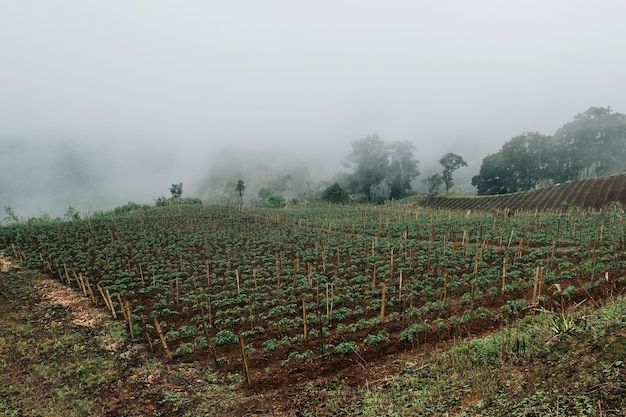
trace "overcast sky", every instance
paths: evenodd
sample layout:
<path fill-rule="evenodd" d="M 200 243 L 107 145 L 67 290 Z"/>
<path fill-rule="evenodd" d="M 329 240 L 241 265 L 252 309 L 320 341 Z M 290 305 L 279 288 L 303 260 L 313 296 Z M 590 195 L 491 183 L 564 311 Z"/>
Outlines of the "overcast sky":
<path fill-rule="evenodd" d="M 291 1 L 132 1 L 37 1 L 5 0 L 0 2 L 0 147 L 0 204 L 26 210 L 28 215 L 72 205 L 84 210 L 103 209 L 99 204 L 150 201 L 167 192 L 171 182 L 184 182 L 191 196 L 209 171 L 211 159 L 222 148 L 283 149 L 305 159 L 330 153 L 324 164 L 339 163 L 350 150 L 350 142 L 375 132 L 387 141 L 414 141 L 424 174 L 444 152 L 453 151 L 473 162 L 467 172 L 477 173 L 483 156 L 498 150 L 506 140 L 529 130 L 549 134 L 591 106 L 610 106 L 616 111 L 626 113 L 625 1 Z M 63 191 L 62 181 L 81 176 L 87 191 Z M 42 191 L 41 184 L 61 189 L 51 197 Z"/>

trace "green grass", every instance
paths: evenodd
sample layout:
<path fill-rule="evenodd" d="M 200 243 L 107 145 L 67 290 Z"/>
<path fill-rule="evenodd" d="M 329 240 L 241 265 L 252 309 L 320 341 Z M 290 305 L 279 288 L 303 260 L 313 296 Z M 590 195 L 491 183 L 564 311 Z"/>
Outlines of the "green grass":
<path fill-rule="evenodd" d="M 438 415 L 461 416 L 575 416 L 622 415 L 626 407 L 626 298 L 619 298 L 614 302 L 596 310 L 574 312 L 575 326 L 567 332 L 554 333 L 552 315 L 539 312 L 488 336 L 463 342 L 427 359 L 404 367 L 401 373 L 367 389 L 355 389 L 342 383 L 310 384 L 306 390 L 307 400 L 303 402 L 302 415 L 337 415 L 388 416 Z"/>
<path fill-rule="evenodd" d="M 116 380 L 119 374 L 115 364 L 104 356 L 95 339 L 84 330 L 72 325 L 65 310 L 58 306 L 45 303 L 32 285 L 39 275 L 26 272 L 10 272 L 0 274 L 0 352 L 2 356 L 0 363 L 0 415 L 67 416 L 81 416 L 93 414 L 99 406 L 99 396 L 102 387 Z"/>

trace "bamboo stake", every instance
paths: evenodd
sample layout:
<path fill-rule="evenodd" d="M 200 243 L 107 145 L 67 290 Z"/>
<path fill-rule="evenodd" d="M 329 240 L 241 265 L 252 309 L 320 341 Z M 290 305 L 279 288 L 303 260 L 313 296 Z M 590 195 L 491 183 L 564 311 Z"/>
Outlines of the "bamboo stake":
<path fill-rule="evenodd" d="M 90 296 L 94 304 L 98 304 L 97 303 L 94 293 L 87 277 L 85 277 L 86 286 L 88 290 Z"/>
<path fill-rule="evenodd" d="M 381 310 L 380 317 L 381 315 L 381 320 L 384 320 L 385 311 L 386 293 L 386 283 L 383 283 L 382 286 L 382 295 Z"/>
<path fill-rule="evenodd" d="M 533 305 L 538 305 L 540 294 L 541 296 L 541 291 L 543 275 L 543 267 L 541 266 L 537 266 L 536 270 L 534 283 L 533 288 L 532 306 Z"/>
<path fill-rule="evenodd" d="M 128 322 L 130 334 L 132 339 L 134 340 L 134 332 L 133 328 L 132 319 L 129 301 L 126 298 L 124 301 L 124 307 L 125 309 Z"/>
<path fill-rule="evenodd" d="M 374 265 L 372 275 L 372 291 L 374 291 L 376 286 L 377 271 L 377 267 L 378 266 Z"/>
<path fill-rule="evenodd" d="M 63 263 L 64 271 L 65 271 L 65 275 L 67 280 L 68 286 L 71 286 L 71 282 L 68 271 L 67 267 L 65 263 Z"/>
<path fill-rule="evenodd" d="M 330 284 L 326 283 L 326 314 L 328 318 L 330 314 L 330 308 L 329 289 L 329 285 Z"/>
<path fill-rule="evenodd" d="M 85 283 L 84 277 L 83 276 L 81 271 L 79 274 L 79 280 L 80 286 L 82 290 L 85 297 L 89 296 L 88 295 L 87 289 Z"/>
<path fill-rule="evenodd" d="M 304 341 L 307 341 L 308 337 L 307 320 L 306 303 L 304 297 L 302 299 L 302 310 L 303 324 L 304 330 L 303 328 Z"/>
<path fill-rule="evenodd" d="M 505 293 L 505 286 L 507 270 L 507 263 L 506 258 L 503 258 L 502 276 L 501 289 L 501 295 L 504 295 Z"/>
<path fill-rule="evenodd" d="M 121 309 L 125 320 L 128 321 L 127 310 L 126 312 L 125 306 L 121 297 L 120 293 L 117 293 L 116 296 Z"/>
<path fill-rule="evenodd" d="M 398 299 L 401 303 L 402 299 L 402 295 L 403 279 L 403 272 L 404 271 L 400 270 L 399 277 L 399 284 L 398 295 Z"/>
<path fill-rule="evenodd" d="M 143 265 L 139 264 L 139 269 L 141 281 L 142 281 L 142 285 L 145 286 L 144 276 L 143 273 L 142 266 Z"/>
<path fill-rule="evenodd" d="M 169 350 L 164 336 L 161 329 L 159 322 L 155 316 L 154 318 L 154 324 L 161 342 L 163 348 L 167 356 L 168 360 L 171 360 L 172 358 L 171 352 Z"/>
<path fill-rule="evenodd" d="M 117 317 L 117 315 L 114 306 L 113 307 L 111 296 L 109 291 L 108 288 L 105 288 L 105 293 L 108 299 L 109 304 L 112 314 L 115 320 Z"/>
<path fill-rule="evenodd" d="M 247 386 L 251 386 L 252 382 L 248 364 L 248 360 L 247 355 L 245 341 L 243 333 L 241 333 L 239 337 L 240 341 L 242 357 L 243 366 L 246 379 Z"/>
<path fill-rule="evenodd" d="M 238 296 L 240 293 L 240 277 L 238 267 L 236 270 L 236 280 L 237 290 Z"/>
<path fill-rule="evenodd" d="M 312 288 L 312 265 L 309 261 L 307 264 L 307 272 L 308 284 L 309 288 Z"/>
<path fill-rule="evenodd" d="M 97 287 L 104 301 L 105 305 L 109 310 L 111 309 L 109 305 L 108 300 L 102 288 L 98 283 L 97 286 Z"/>

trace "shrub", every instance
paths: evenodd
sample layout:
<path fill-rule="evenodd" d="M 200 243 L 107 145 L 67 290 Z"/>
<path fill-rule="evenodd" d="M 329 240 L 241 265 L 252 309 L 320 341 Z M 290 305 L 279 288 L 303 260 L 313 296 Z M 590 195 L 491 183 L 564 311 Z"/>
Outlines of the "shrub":
<path fill-rule="evenodd" d="M 356 353 L 360 350 L 354 341 L 350 341 L 348 342 L 342 342 L 335 346 L 335 351 L 341 356 L 354 352 Z"/>
<path fill-rule="evenodd" d="M 215 345 L 217 346 L 221 346 L 229 344 L 234 344 L 239 342 L 239 339 L 237 335 L 231 331 L 227 330 L 222 330 L 217 333 L 214 339 L 215 339 Z"/>

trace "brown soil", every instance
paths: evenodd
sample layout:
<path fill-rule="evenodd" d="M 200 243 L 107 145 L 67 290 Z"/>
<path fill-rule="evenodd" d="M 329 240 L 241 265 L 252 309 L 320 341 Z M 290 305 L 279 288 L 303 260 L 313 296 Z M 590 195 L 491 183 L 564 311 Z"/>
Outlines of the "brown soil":
<path fill-rule="evenodd" d="M 478 197 L 460 197 L 430 196 L 421 202 L 421 206 L 435 209 L 452 210 L 468 210 L 491 211 L 501 210 L 528 211 L 540 210 L 544 211 L 565 210 L 572 208 L 595 210 L 601 210 L 610 207 L 623 207 L 626 203 L 626 174 L 621 174 L 608 177 L 593 178 L 556 185 L 538 190 L 502 195 L 494 195 Z"/>
<path fill-rule="evenodd" d="M 188 399 L 202 392 L 205 399 L 212 391 L 216 397 L 212 405 L 215 415 L 255 416 L 292 416 L 299 410 L 307 399 L 306 386 L 322 387 L 335 382 L 354 387 L 374 387 L 391 380 L 409 365 L 464 339 L 489 334 L 500 327 L 501 323 L 492 318 L 472 321 L 469 325 L 451 329 L 433 328 L 412 344 L 397 340 L 403 325 L 399 321 L 384 323 L 375 328 L 362 330 L 356 334 L 357 340 L 384 328 L 390 335 L 390 342 L 343 356 L 334 356 L 324 359 L 319 357 L 319 339 L 314 339 L 297 346 L 299 352 L 309 349 L 317 353 L 310 361 L 298 362 L 291 360 L 283 365 L 285 351 L 262 353 L 260 348 L 250 358 L 252 384 L 249 388 L 240 377 L 235 393 L 221 386 L 207 384 L 206 375 L 215 371 L 206 355 L 191 362 L 181 363 L 178 358 L 155 369 L 145 365 L 148 357 L 141 353 L 150 349 L 146 346 L 115 339 L 103 333 L 102 312 L 92 306 L 87 298 L 52 280 L 37 280 L 34 284 L 46 304 L 61 306 L 67 317 L 67 325 L 73 324 L 100 338 L 100 345 L 124 364 L 124 378 L 102 391 L 103 417 L 153 415 L 158 411 L 166 411 L 168 415 L 183 415 L 184 408 L 176 409 L 163 403 L 164 393 L 169 392 Z M 626 282 L 609 280 L 600 284 L 587 291 L 580 289 L 570 302 L 574 303 L 585 298 L 591 303 L 600 303 L 625 291 Z M 218 371 L 223 375 L 242 373 L 237 345 L 219 353 L 230 361 Z M 504 302 L 502 298 L 485 296 L 477 300 L 477 304 L 497 313 Z M 457 304 L 446 310 L 446 315 L 461 315 L 467 306 Z M 514 292 L 505 295 L 506 300 L 528 298 L 528 293 Z M 334 335 L 327 343 L 337 344 L 341 342 L 341 335 Z M 274 334 L 265 334 L 263 338 L 282 336 L 277 330 Z M 626 271 L 616 271 L 614 276 L 624 276 Z M 161 356 L 156 347 L 152 355 Z M 433 313 L 427 320 L 435 319 L 437 314 Z M 3 264 L 10 268 L 10 263 L 4 260 Z"/>

